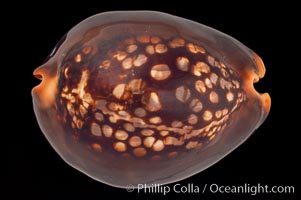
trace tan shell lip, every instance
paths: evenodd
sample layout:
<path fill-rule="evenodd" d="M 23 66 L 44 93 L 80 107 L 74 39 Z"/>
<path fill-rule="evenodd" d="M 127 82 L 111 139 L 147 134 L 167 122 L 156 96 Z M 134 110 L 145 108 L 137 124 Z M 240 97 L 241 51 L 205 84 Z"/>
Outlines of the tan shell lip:
<path fill-rule="evenodd" d="M 34 93 L 41 88 L 46 84 L 45 81 L 47 74 L 41 65 L 39 68 L 38 66 L 38 68 L 34 70 L 33 75 L 33 76 L 41 81 L 38 85 L 33 88 L 32 91 Z"/>
<path fill-rule="evenodd" d="M 260 100 L 263 112 L 262 115 L 262 119 L 259 120 L 260 123 L 259 124 L 263 122 L 267 116 L 271 108 L 271 98 L 269 94 L 267 93 L 260 93 L 255 89 L 254 84 L 254 83 L 258 83 L 260 80 L 260 79 L 264 78 L 266 70 L 265 66 L 262 60 L 256 53 L 252 52 L 253 57 L 255 61 L 255 66 L 257 70 L 250 70 L 246 73 L 245 78 L 245 80 L 244 89 L 251 95 L 257 96 Z"/>
<path fill-rule="evenodd" d="M 252 52 L 257 66 L 258 71 L 257 74 L 259 76 L 254 76 L 254 78 L 253 82 L 255 83 L 259 81 L 259 79 L 263 78 L 265 74 L 266 71 L 265 66 L 261 58 L 254 52 Z"/>
<path fill-rule="evenodd" d="M 57 85 L 58 77 L 56 76 L 51 77 L 47 75 L 47 70 L 44 65 L 40 67 L 38 67 L 33 73 L 34 77 L 42 81 L 40 83 L 32 89 L 32 94 L 34 97 L 38 97 L 40 100 L 40 105 L 42 108 L 46 108 L 49 107 L 54 104 L 55 98 L 55 94 L 57 90 Z"/>
<path fill-rule="evenodd" d="M 39 68 L 37 69 L 33 72 L 34 77 L 42 81 L 43 79 L 43 74 L 38 71 L 40 71 Z"/>
<path fill-rule="evenodd" d="M 260 79 L 264 78 L 264 77 L 266 70 L 265 66 L 262 60 L 257 54 L 253 52 L 253 55 L 255 59 L 257 65 L 258 71 L 258 72 L 257 76 L 254 76 L 253 83 L 257 83 Z M 264 93 L 262 94 L 258 93 L 258 94 L 260 97 L 262 105 L 263 110 L 265 114 L 265 116 L 263 120 L 265 119 L 269 112 L 271 107 L 271 98 L 269 94 L 268 93 Z"/>
<path fill-rule="evenodd" d="M 266 116 L 267 116 L 271 108 L 271 98 L 269 94 L 267 93 L 263 93 L 265 94 L 261 94 L 260 98 L 261 97 L 263 111 L 264 111 Z M 263 120 L 266 118 L 265 116 Z"/>

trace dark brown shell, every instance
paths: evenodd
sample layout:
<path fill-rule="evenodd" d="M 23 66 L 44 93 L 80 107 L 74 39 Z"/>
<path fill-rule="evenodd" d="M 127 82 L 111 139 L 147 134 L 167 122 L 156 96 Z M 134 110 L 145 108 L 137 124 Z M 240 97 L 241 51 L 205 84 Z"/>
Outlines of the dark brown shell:
<path fill-rule="evenodd" d="M 35 112 L 40 126 L 50 143 L 64 160 L 74 167 L 95 179 L 113 186 L 125 187 L 129 184 L 165 184 L 186 178 L 207 168 L 222 158 L 247 139 L 250 135 L 265 120 L 270 108 L 270 98 L 268 94 L 257 94 L 252 84 L 264 76 L 265 69 L 261 59 L 252 51 L 234 39 L 220 32 L 208 27 L 179 17 L 157 12 L 142 11 L 132 12 L 109 12 L 96 15 L 82 22 L 69 31 L 66 37 L 57 48 L 54 55 L 33 73 L 42 79 L 42 83 L 32 90 Z"/>

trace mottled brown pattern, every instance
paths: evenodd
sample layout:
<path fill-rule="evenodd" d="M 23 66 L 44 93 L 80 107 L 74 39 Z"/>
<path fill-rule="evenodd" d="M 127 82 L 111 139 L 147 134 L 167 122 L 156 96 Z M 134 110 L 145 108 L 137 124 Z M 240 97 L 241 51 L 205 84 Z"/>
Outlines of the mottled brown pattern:
<path fill-rule="evenodd" d="M 151 156 L 160 151 L 160 156 L 166 157 L 172 152 L 180 152 L 197 148 L 204 147 L 220 133 L 228 122 L 232 113 L 236 111 L 244 100 L 244 93 L 241 87 L 241 81 L 236 73 L 216 58 L 207 53 L 205 49 L 182 38 L 171 38 L 165 39 L 155 35 L 128 35 L 124 40 L 112 41 L 102 41 L 102 42 L 115 44 L 105 52 L 97 42 L 92 46 L 78 44 L 78 49 L 71 49 L 67 56 L 63 59 L 59 82 L 64 83 L 59 85 L 58 91 L 61 98 L 57 98 L 58 107 L 62 108 L 60 116 L 65 113 L 66 128 L 74 129 L 69 133 L 78 134 L 81 140 L 93 145 L 97 144 L 102 147 L 102 152 L 113 150 L 142 158 Z M 144 139 L 152 134 L 155 138 L 154 147 L 141 144 L 131 148 L 129 135 Z M 114 130 L 109 146 L 105 137 L 103 137 L 101 127 L 105 125 Z M 151 40 L 156 42 L 154 54 L 147 55 L 147 46 L 152 45 Z M 91 102 L 82 100 L 74 91 L 81 91 L 83 96 L 91 96 Z M 174 121 L 179 121 L 183 124 L 175 129 L 171 126 Z M 98 100 L 102 100 L 107 111 L 97 105 Z M 169 84 L 168 82 L 186 76 L 186 79 Z M 125 125 L 134 127 L 135 131 L 129 132 Z M 181 41 L 183 46 L 173 45 L 174 41 Z M 208 64 L 208 57 L 215 60 L 213 65 Z M 73 103 L 69 100 L 70 95 L 78 100 Z M 220 114 L 224 108 L 230 111 L 225 114 Z M 139 153 L 134 149 L 139 146 L 143 153 Z M 161 119 L 155 123 L 151 123 L 155 117 Z M 134 123 L 135 120 L 140 120 L 142 124 Z M 176 138 L 170 142 L 168 136 Z M 128 62 L 129 67 L 125 67 L 124 61 Z M 193 131 L 199 133 L 190 136 Z M 93 49 L 96 54 L 90 55 Z M 201 82 L 203 86 L 196 86 Z M 95 118 L 100 115 L 101 120 Z M 87 106 L 83 107 L 85 101 Z M 77 78 L 81 74 L 81 79 Z M 76 124 L 80 122 L 80 127 Z M 121 146 L 120 141 L 124 141 Z"/>

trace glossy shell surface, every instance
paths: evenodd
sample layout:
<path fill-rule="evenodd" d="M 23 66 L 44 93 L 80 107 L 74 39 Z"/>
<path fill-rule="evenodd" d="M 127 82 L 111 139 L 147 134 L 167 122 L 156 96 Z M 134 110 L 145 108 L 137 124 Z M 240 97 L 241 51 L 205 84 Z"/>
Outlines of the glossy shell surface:
<path fill-rule="evenodd" d="M 164 13 L 145 11 L 124 11 L 98 14 L 85 20 L 70 30 L 54 50 L 48 61 L 34 71 L 34 75 L 43 81 L 32 90 L 34 110 L 43 133 L 56 151 L 67 163 L 96 180 L 117 187 L 125 187 L 129 184 L 164 184 L 177 181 L 193 175 L 205 169 L 224 157 L 244 141 L 261 125 L 268 114 L 271 100 L 268 94 L 258 94 L 252 85 L 264 76 L 265 68 L 260 58 L 252 51 L 236 40 L 218 31 L 198 23 Z"/>

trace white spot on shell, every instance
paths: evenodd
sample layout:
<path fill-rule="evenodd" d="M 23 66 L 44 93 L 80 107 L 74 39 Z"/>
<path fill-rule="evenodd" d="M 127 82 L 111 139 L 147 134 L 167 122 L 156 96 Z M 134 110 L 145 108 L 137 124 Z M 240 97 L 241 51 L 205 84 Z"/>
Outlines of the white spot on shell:
<path fill-rule="evenodd" d="M 129 140 L 129 144 L 133 147 L 137 147 L 141 145 L 142 142 L 140 137 L 138 136 L 132 136 Z"/>
<path fill-rule="evenodd" d="M 159 124 L 163 121 L 162 120 L 160 117 L 156 116 L 157 117 L 153 117 L 149 119 L 149 122 L 153 124 Z"/>
<path fill-rule="evenodd" d="M 169 46 L 170 48 L 174 48 L 183 47 L 185 45 L 185 41 L 184 40 L 180 38 L 175 38 L 177 39 L 173 39 L 170 43 L 169 41 Z"/>
<path fill-rule="evenodd" d="M 137 45 L 131 44 L 133 45 L 129 45 L 127 48 L 127 52 L 129 53 L 132 53 L 137 50 L 138 46 L 137 48 Z"/>
<path fill-rule="evenodd" d="M 135 130 L 135 126 L 134 128 L 133 124 L 129 123 L 124 123 L 123 126 L 126 131 L 130 132 L 134 132 Z"/>
<path fill-rule="evenodd" d="M 197 45 L 191 44 L 193 43 L 188 43 L 186 46 L 188 51 L 190 51 L 190 52 L 195 54 L 199 53 L 203 53 L 202 54 L 206 53 L 204 48 L 201 47 Z"/>
<path fill-rule="evenodd" d="M 176 144 L 177 138 L 170 136 L 166 137 L 164 140 L 164 144 L 167 145 L 173 145 L 175 142 Z"/>
<path fill-rule="evenodd" d="M 185 57 L 178 57 L 176 60 L 176 64 L 178 69 L 182 71 L 188 71 L 189 67 L 189 59 Z"/>
<path fill-rule="evenodd" d="M 210 80 L 211 79 L 206 78 L 205 80 L 205 84 L 208 88 L 212 88 L 213 86 Z"/>
<path fill-rule="evenodd" d="M 142 131 L 141 129 L 141 134 L 145 136 L 152 136 L 154 133 L 154 131 L 150 129 L 143 129 Z"/>
<path fill-rule="evenodd" d="M 230 102 L 234 100 L 234 96 L 232 92 L 228 92 L 226 95 L 226 97 L 229 103 Z"/>
<path fill-rule="evenodd" d="M 210 68 L 206 63 L 202 62 L 198 62 L 194 65 L 193 66 L 192 71 L 193 75 L 197 76 L 201 76 L 202 73 L 208 73 L 210 72 Z"/>
<path fill-rule="evenodd" d="M 162 40 L 158 37 L 151 37 L 151 43 L 156 44 L 160 42 Z"/>
<path fill-rule="evenodd" d="M 147 57 L 143 54 L 139 54 L 136 58 L 135 60 L 134 58 L 133 64 L 134 66 L 139 67 L 146 63 L 147 61 Z"/>
<path fill-rule="evenodd" d="M 145 50 L 147 54 L 150 54 L 151 55 L 155 53 L 155 50 L 153 45 L 149 45 L 147 46 L 146 46 Z"/>
<path fill-rule="evenodd" d="M 127 59 L 123 60 L 122 65 L 123 69 L 128 69 L 132 68 L 132 58 L 125 58 Z"/>
<path fill-rule="evenodd" d="M 151 92 L 147 103 L 146 105 L 146 109 L 151 112 L 154 112 L 159 110 L 163 107 L 162 106 L 160 102 L 159 97 L 155 92 Z"/>
<path fill-rule="evenodd" d="M 119 152 L 125 152 L 127 148 L 125 144 L 122 142 L 115 142 L 117 143 L 113 143 L 115 144 L 113 145 L 115 150 Z"/>
<path fill-rule="evenodd" d="M 194 114 L 190 114 L 192 115 L 189 115 L 188 119 L 188 123 L 193 125 L 197 123 L 198 121 L 198 117 Z"/>
<path fill-rule="evenodd" d="M 211 66 L 215 66 L 215 58 L 211 56 L 207 56 L 207 61 Z"/>
<path fill-rule="evenodd" d="M 160 131 L 160 135 L 163 136 L 163 137 L 168 135 L 169 133 L 169 131 Z"/>
<path fill-rule="evenodd" d="M 80 63 L 82 61 L 82 57 L 81 54 L 77 54 L 74 58 L 74 60 L 76 63 Z"/>
<path fill-rule="evenodd" d="M 167 49 L 166 45 L 162 44 L 157 44 L 155 47 L 155 52 L 161 54 L 166 53 L 168 49 Z"/>
<path fill-rule="evenodd" d="M 153 150 L 156 151 L 162 151 L 164 148 L 164 144 L 162 140 L 157 140 L 153 145 Z"/>
<path fill-rule="evenodd" d="M 220 79 L 220 87 L 223 89 L 225 89 L 226 82 L 225 79 L 221 78 Z"/>
<path fill-rule="evenodd" d="M 181 86 L 177 88 L 175 94 L 176 98 L 183 103 L 184 103 L 190 98 L 191 94 L 190 90 L 187 88 L 183 86 Z"/>
<path fill-rule="evenodd" d="M 158 64 L 153 66 L 150 72 L 151 77 L 155 79 L 156 80 L 164 80 L 168 78 L 171 74 L 171 70 L 169 69 L 168 65 L 164 64 Z"/>
<path fill-rule="evenodd" d="M 218 77 L 215 73 L 211 73 L 210 78 L 211 82 L 215 85 L 216 85 L 218 78 Z"/>
<path fill-rule="evenodd" d="M 96 119 L 99 121 L 103 121 L 104 117 L 103 114 L 96 112 L 94 116 L 95 116 L 95 120 Z"/>
<path fill-rule="evenodd" d="M 103 125 L 102 128 L 103 134 L 107 137 L 111 137 L 112 136 L 113 130 L 109 125 Z"/>
<path fill-rule="evenodd" d="M 115 138 L 119 140 L 126 140 L 128 137 L 128 133 L 122 130 L 117 130 L 115 133 Z"/>
<path fill-rule="evenodd" d="M 102 132 L 99 125 L 93 122 L 92 124 L 91 122 L 91 133 L 95 136 L 102 136 Z"/>
<path fill-rule="evenodd" d="M 217 93 L 213 91 L 211 91 L 209 95 L 209 99 L 212 103 L 216 103 L 215 104 L 219 102 L 219 97 Z"/>
<path fill-rule="evenodd" d="M 206 121 L 210 121 L 212 119 L 213 115 L 211 111 L 207 110 L 203 113 L 203 119 Z"/>
<path fill-rule="evenodd" d="M 145 109 L 144 109 L 140 107 L 139 107 L 135 109 L 134 114 L 139 117 L 143 117 L 147 114 L 146 113 Z"/>
<path fill-rule="evenodd" d="M 219 110 L 215 112 L 215 116 L 216 118 L 220 118 L 222 116 L 222 112 L 223 111 Z"/>
<path fill-rule="evenodd" d="M 129 113 L 123 110 L 119 111 L 118 110 L 118 114 L 122 117 L 127 118 L 131 115 Z"/>
<path fill-rule="evenodd" d="M 113 94 L 116 98 L 121 99 L 125 91 L 126 85 L 127 84 L 119 84 L 114 88 L 113 93 Z"/>
<path fill-rule="evenodd" d="M 206 92 L 206 88 L 204 82 L 200 80 L 197 80 L 195 83 L 195 89 L 200 93 L 205 93 Z"/>
<path fill-rule="evenodd" d="M 203 104 L 198 100 L 200 99 L 193 99 L 190 104 L 189 106 L 192 111 L 195 112 L 200 112 L 203 108 Z"/>
<path fill-rule="evenodd" d="M 155 142 L 155 138 L 153 137 L 147 137 L 145 138 L 143 143 L 145 147 L 150 148 L 151 148 L 154 142 Z"/>

